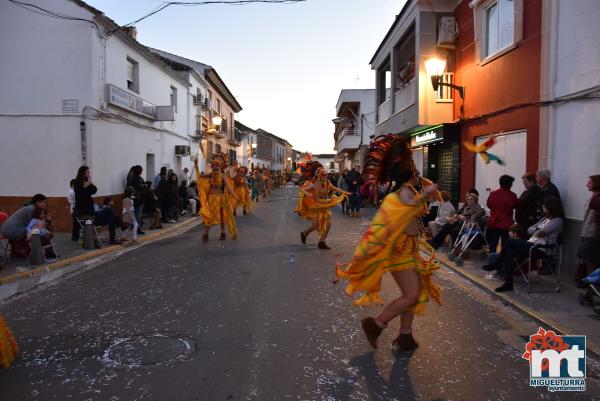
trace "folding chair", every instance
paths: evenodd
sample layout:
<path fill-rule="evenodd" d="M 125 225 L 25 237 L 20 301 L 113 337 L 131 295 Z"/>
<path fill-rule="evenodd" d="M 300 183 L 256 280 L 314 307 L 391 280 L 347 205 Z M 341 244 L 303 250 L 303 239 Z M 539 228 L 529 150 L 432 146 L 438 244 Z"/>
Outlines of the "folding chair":
<path fill-rule="evenodd" d="M 80 238 L 83 239 L 85 234 L 85 223 L 87 220 L 91 220 L 94 233 L 94 239 L 97 244 L 99 247 L 103 247 L 103 242 L 100 236 L 98 231 L 98 227 L 94 223 L 94 219 L 93 217 L 89 217 L 83 216 L 84 217 L 75 216 L 75 220 L 76 220 L 79 226 L 79 230 Z"/>
<path fill-rule="evenodd" d="M 470 247 L 475 239 L 480 235 L 484 244 L 488 244 L 484 234 L 484 230 L 480 227 L 478 223 L 465 220 L 462 225 L 456 240 L 452 248 L 448 253 L 449 260 L 454 261 L 458 267 L 464 265 L 464 259 L 467 253 L 471 251 Z"/>
<path fill-rule="evenodd" d="M 562 256 L 563 250 L 562 244 L 559 241 L 559 244 L 553 245 L 537 245 L 530 248 L 528 257 L 524 259 L 513 258 L 519 272 L 527 285 L 527 293 L 531 293 L 532 272 L 537 271 L 538 280 L 539 280 L 540 272 L 544 267 L 550 269 L 551 273 L 556 275 L 556 281 L 554 291 L 560 294 Z"/>

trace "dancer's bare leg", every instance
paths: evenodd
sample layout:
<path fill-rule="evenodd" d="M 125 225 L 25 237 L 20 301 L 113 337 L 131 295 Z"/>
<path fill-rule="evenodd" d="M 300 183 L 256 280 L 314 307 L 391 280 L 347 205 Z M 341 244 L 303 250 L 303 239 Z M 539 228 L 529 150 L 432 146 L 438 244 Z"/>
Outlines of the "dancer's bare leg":
<path fill-rule="evenodd" d="M 403 319 L 403 325 L 409 325 L 408 328 L 412 325 L 412 317 L 409 315 L 413 313 L 407 310 L 414 306 L 417 302 L 420 289 L 420 279 L 418 273 L 413 269 L 407 269 L 409 270 L 397 271 L 391 273 L 398 286 L 401 290 L 402 296 L 389 303 L 379 315 L 376 319 L 378 323 L 384 326 L 388 324 L 392 320 L 399 315 L 402 315 Z"/>

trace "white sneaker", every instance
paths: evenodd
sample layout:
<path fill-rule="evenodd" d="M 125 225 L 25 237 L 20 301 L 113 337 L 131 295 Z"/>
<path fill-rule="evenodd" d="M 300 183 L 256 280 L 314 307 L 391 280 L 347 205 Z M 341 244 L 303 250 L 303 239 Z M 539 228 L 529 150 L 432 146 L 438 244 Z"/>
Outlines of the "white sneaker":
<path fill-rule="evenodd" d="M 176 223 L 176 220 L 172 219 L 168 221 L 170 222 L 168 223 Z"/>

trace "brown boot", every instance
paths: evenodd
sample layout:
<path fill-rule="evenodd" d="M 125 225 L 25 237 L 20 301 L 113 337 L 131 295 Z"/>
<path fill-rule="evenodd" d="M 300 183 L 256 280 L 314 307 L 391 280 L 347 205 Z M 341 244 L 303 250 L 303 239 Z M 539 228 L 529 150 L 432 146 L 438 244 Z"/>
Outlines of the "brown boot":
<path fill-rule="evenodd" d="M 306 244 L 307 236 L 307 234 L 303 231 L 301 231 L 300 235 L 302 244 Z"/>
<path fill-rule="evenodd" d="M 411 333 L 400 333 L 397 338 L 393 340 L 392 345 L 392 349 L 399 352 L 415 350 L 418 346 L 418 344 L 415 340 Z"/>
<path fill-rule="evenodd" d="M 208 234 L 204 234 L 202 238 L 202 242 L 207 242 L 209 241 L 209 237 Z"/>
<path fill-rule="evenodd" d="M 374 318 L 370 317 L 361 320 L 361 325 L 369 343 L 373 348 L 377 349 L 377 339 L 381 334 L 383 330 L 376 322 Z"/>
<path fill-rule="evenodd" d="M 318 248 L 321 249 L 331 249 L 326 243 L 325 241 L 319 241 L 318 244 Z"/>
<path fill-rule="evenodd" d="M 219 237 L 220 240 L 224 240 L 226 239 L 226 235 L 223 231 L 220 235 L 220 239 Z"/>

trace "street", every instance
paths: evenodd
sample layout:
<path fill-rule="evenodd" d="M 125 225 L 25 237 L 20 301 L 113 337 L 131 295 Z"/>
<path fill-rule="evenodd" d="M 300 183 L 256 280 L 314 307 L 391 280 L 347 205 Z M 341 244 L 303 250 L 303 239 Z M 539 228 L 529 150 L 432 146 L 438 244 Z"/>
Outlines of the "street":
<path fill-rule="evenodd" d="M 295 187 L 275 191 L 269 200 L 259 203 L 252 216 L 238 216 L 239 239 L 219 241 L 216 227 L 211 232 L 211 242 L 201 243 L 201 226 L 182 235 L 142 246 L 112 261 L 72 277 L 66 277 L 0 305 L 0 310 L 18 338 L 22 353 L 9 370 L 0 370 L 0 400 L 330 400 L 578 400 L 600 398 L 598 361 L 587 355 L 587 391 L 580 393 L 550 393 L 545 388 L 530 389 L 528 364 L 521 356 L 529 336 L 537 331 L 538 324 L 505 306 L 443 266 L 436 278 L 442 288 L 442 307 L 430 302 L 425 316 L 416 318 L 414 335 L 421 345 L 413 354 L 394 354 L 389 347 L 399 324 L 395 320 L 381 337 L 379 350 L 372 352 L 360 329 L 360 319 L 376 310 L 355 308 L 344 294 L 344 283 L 333 284 L 335 259 L 348 259 L 370 220 L 343 216 L 336 207 L 327 251 L 317 249 L 314 233 L 303 247 L 298 234 L 308 223 L 292 213 L 297 197 Z M 386 302 L 398 295 L 397 286 L 386 276 L 383 295 Z M 290 263 L 290 254 L 295 254 L 295 264 Z"/>

